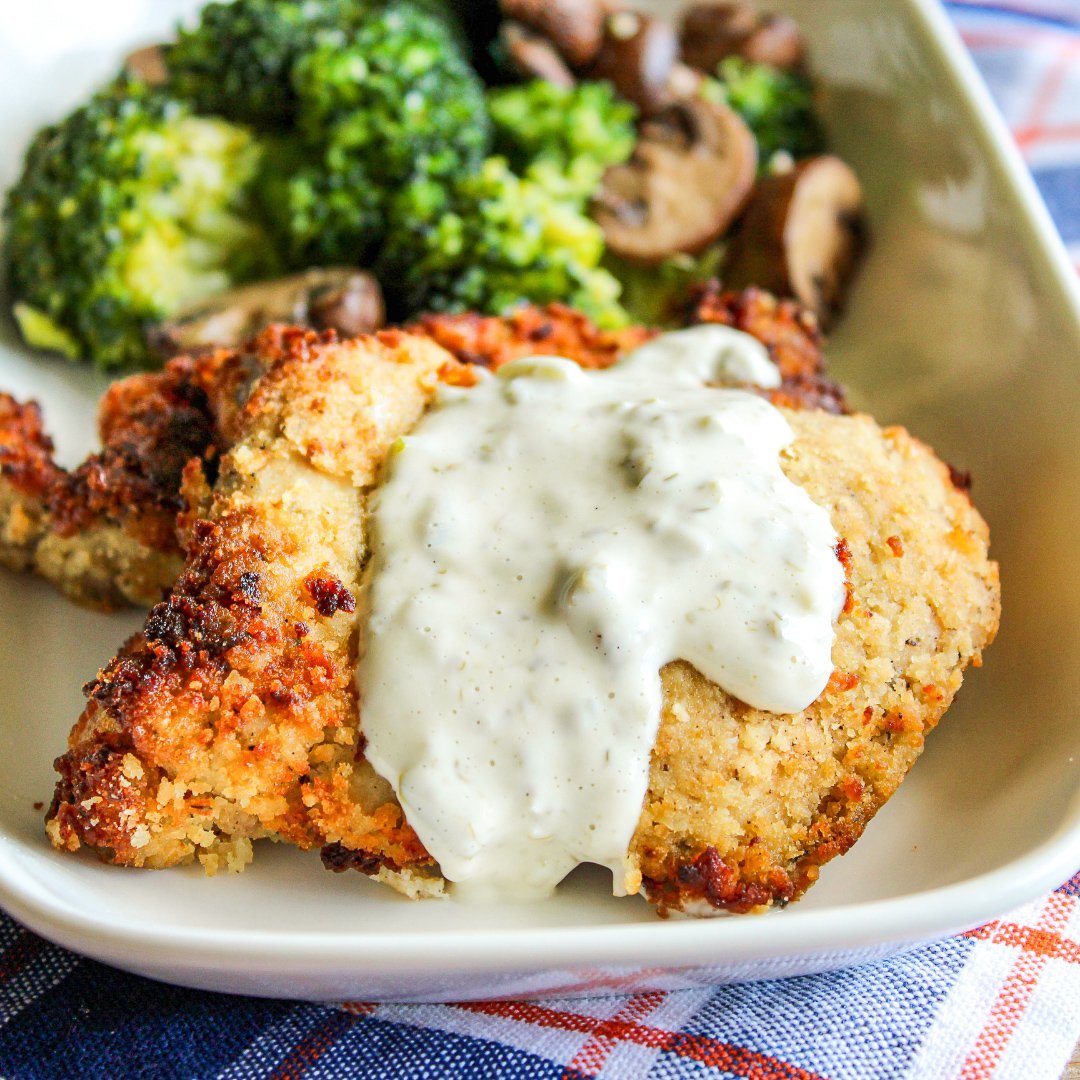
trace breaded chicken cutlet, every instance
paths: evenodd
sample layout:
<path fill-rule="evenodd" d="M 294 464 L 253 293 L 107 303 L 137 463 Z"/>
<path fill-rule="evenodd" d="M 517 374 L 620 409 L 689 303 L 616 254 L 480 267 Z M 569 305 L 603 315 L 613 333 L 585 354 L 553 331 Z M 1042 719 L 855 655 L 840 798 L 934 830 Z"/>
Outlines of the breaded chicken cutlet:
<path fill-rule="evenodd" d="M 417 333 L 393 331 L 342 343 L 303 332 L 279 332 L 266 369 L 231 422 L 232 446 L 220 459 L 214 484 L 196 460 L 185 469 L 185 496 L 192 509 L 181 518 L 186 565 L 169 597 L 151 610 L 144 627 L 87 687 L 89 700 L 57 765 L 60 776 L 46 822 L 51 841 L 63 851 L 88 847 L 106 862 L 163 868 L 198 858 L 208 869 L 239 868 L 251 858 L 251 841 L 263 837 L 322 850 L 331 869 L 354 868 L 414 896 L 438 896 L 445 886 L 438 867 L 405 819 L 391 787 L 367 764 L 353 676 L 362 626 L 356 610 L 367 546 L 367 504 L 390 446 L 419 421 L 441 381 L 468 384 L 472 370 L 437 340 L 468 331 L 470 317 L 453 317 Z M 836 627 L 833 676 L 822 695 L 803 712 L 786 716 L 752 709 L 723 692 L 683 661 L 664 666 L 663 708 L 646 797 L 628 856 L 629 878 L 663 911 L 745 911 L 789 903 L 814 882 L 820 865 L 847 850 L 896 788 L 996 629 L 999 611 L 997 568 L 987 557 L 987 528 L 946 467 L 902 429 L 880 429 L 869 417 L 784 408 L 796 439 L 783 458 L 784 471 L 832 516 L 849 596 Z M 218 374 L 238 385 L 251 361 L 239 353 L 223 359 Z M 502 325 L 482 324 L 498 338 Z"/>
<path fill-rule="evenodd" d="M 148 607 L 157 602 L 179 574 L 184 562 L 176 531 L 182 469 L 191 458 L 199 458 L 212 478 L 216 456 L 233 444 L 235 423 L 253 383 L 280 354 L 283 327 L 260 336 L 258 349 L 212 351 L 170 361 L 161 372 L 136 375 L 112 384 L 101 402 L 98 421 L 103 449 L 71 472 L 57 466 L 37 408 L 0 393 L 0 564 L 16 570 L 34 570 L 78 603 L 106 609 L 129 604 Z M 528 354 L 562 355 L 588 368 L 604 367 L 657 332 L 640 327 L 603 332 L 576 310 L 553 303 L 546 308 L 524 307 L 503 318 L 470 314 L 424 316 L 413 329 L 443 346 L 461 362 L 493 368 Z M 756 288 L 726 293 L 709 284 L 700 290 L 688 307 L 686 323 L 714 322 L 749 332 L 764 343 L 781 371 L 783 385 L 767 394 L 775 404 L 843 411 L 842 392 L 824 376 L 820 334 L 813 316 L 791 301 L 780 301 Z"/>

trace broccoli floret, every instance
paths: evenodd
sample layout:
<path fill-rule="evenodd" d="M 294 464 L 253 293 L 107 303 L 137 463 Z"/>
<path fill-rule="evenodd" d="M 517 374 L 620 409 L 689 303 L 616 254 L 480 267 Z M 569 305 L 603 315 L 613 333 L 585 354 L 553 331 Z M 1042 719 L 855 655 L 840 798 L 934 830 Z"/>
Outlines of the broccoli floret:
<path fill-rule="evenodd" d="M 489 148 L 490 130 L 481 83 L 460 52 L 444 22 L 405 2 L 370 15 L 352 34 L 348 43 L 326 40 L 296 62 L 292 79 L 297 98 L 299 137 L 290 155 L 303 164 L 267 181 L 267 202 L 273 217 L 284 225 L 286 244 L 293 262 L 363 261 L 375 252 L 383 240 L 389 201 L 406 185 L 418 181 L 443 181 L 476 170 Z"/>
<path fill-rule="evenodd" d="M 181 98 L 191 101 L 198 112 L 220 116 L 263 129 L 287 129 L 295 120 L 299 103 L 291 79 L 296 63 L 328 38 L 345 45 L 369 16 L 391 6 L 391 0 L 235 0 L 229 3 L 214 2 L 204 7 L 197 27 L 179 30 L 177 42 L 168 49 L 167 62 L 174 91 Z M 414 0 L 418 7 L 441 19 L 448 27 L 457 25 L 447 5 L 440 0 Z"/>
<path fill-rule="evenodd" d="M 22 176 L 9 193 L 5 207 L 7 275 L 17 321 L 29 344 L 94 359 L 102 369 L 138 365 L 151 360 L 143 338 L 146 324 L 241 280 L 276 270 L 264 232 L 248 216 L 248 187 L 258 166 L 260 149 L 249 131 L 219 120 L 200 118 L 166 95 L 137 82 L 121 80 L 103 90 L 61 122 L 40 131 L 27 151 Z"/>
<path fill-rule="evenodd" d="M 719 84 L 716 91 L 729 106 L 743 118 L 757 139 L 760 165 L 765 169 L 773 155 L 784 150 L 796 159 L 819 152 L 824 148 L 824 133 L 814 110 L 812 88 L 808 79 L 800 73 L 782 70 L 734 56 L 721 61 L 717 69 Z"/>
<path fill-rule="evenodd" d="M 427 182 L 409 186 L 395 202 L 390 238 L 382 256 L 381 277 L 401 318 L 424 310 L 447 311 L 473 309 L 497 314 L 523 302 L 562 301 L 580 308 L 602 325 L 613 326 L 625 323 L 625 314 L 618 303 L 619 283 L 598 265 L 603 252 L 603 232 L 577 205 L 554 196 L 537 182 L 514 175 L 503 158 L 491 157 L 476 174 L 462 178 L 448 190 Z"/>
<path fill-rule="evenodd" d="M 596 191 L 606 167 L 626 161 L 634 147 L 636 110 L 631 104 L 616 97 L 613 87 L 607 82 L 583 82 L 567 89 L 538 79 L 523 84 L 494 89 L 488 92 L 488 105 L 494 126 L 496 152 L 505 157 L 515 172 L 535 179 L 555 194 L 574 199 L 587 199 Z"/>
<path fill-rule="evenodd" d="M 202 11 L 198 25 L 189 30 L 180 29 L 177 42 L 167 49 L 167 64 L 173 91 L 203 113 L 215 114 L 258 127 L 288 127 L 295 119 L 296 103 L 290 75 L 298 58 L 312 49 L 321 33 L 349 28 L 362 19 L 369 6 L 366 0 L 237 0 L 231 3 L 210 3 Z"/>

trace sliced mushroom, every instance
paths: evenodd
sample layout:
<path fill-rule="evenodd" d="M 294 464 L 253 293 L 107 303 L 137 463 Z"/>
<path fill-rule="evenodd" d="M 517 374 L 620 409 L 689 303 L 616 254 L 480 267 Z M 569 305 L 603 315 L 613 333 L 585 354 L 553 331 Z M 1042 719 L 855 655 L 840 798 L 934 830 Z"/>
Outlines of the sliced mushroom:
<path fill-rule="evenodd" d="M 500 0 L 500 6 L 505 16 L 531 29 L 550 42 L 571 68 L 584 68 L 594 60 L 603 38 L 604 10 L 600 0 Z"/>
<path fill-rule="evenodd" d="M 575 83 L 575 77 L 552 43 L 519 23 L 507 21 L 500 26 L 498 36 L 508 62 L 516 73 L 526 78 L 540 79 L 564 88 L 572 88 Z"/>
<path fill-rule="evenodd" d="M 758 27 L 759 15 L 751 5 L 743 3 L 716 3 L 704 2 L 690 5 L 684 10 L 680 28 L 681 55 L 684 61 L 692 66 L 711 74 L 719 61 L 728 56 L 738 54 L 743 45 Z"/>
<path fill-rule="evenodd" d="M 750 5 L 742 3 L 705 3 L 692 4 L 684 13 L 680 35 L 683 59 L 687 64 L 711 74 L 721 60 L 734 55 L 782 69 L 798 68 L 805 58 L 805 46 L 801 32 L 792 18 L 775 15 L 759 15 Z"/>
<path fill-rule="evenodd" d="M 238 346 L 271 322 L 284 322 L 321 330 L 333 329 L 349 337 L 369 332 L 383 325 L 386 316 L 379 284 L 370 273 L 346 268 L 316 268 L 283 278 L 259 282 L 225 292 L 184 310 L 149 330 L 147 336 L 151 348 L 162 357 L 213 347 Z"/>
<path fill-rule="evenodd" d="M 758 285 L 779 295 L 793 296 L 813 310 L 825 326 L 842 307 L 847 286 L 864 245 L 866 235 L 861 186 L 852 169 L 836 156 L 824 155 L 803 160 L 787 173 L 761 178 L 735 237 L 722 276 L 727 287 Z"/>
<path fill-rule="evenodd" d="M 385 324 L 385 308 L 379 283 L 373 275 L 359 271 L 343 273 L 338 281 L 334 277 L 335 271 L 325 271 L 328 280 L 308 290 L 309 320 L 316 330 L 335 330 L 344 337 L 354 337 L 372 332 Z"/>
<path fill-rule="evenodd" d="M 752 191 L 757 163 L 757 148 L 750 130 L 734 112 L 722 104 L 697 98 L 677 103 L 662 116 L 643 125 L 635 151 L 628 162 L 608 169 L 592 214 L 603 229 L 607 246 L 617 255 L 639 264 L 654 265 L 677 253 L 696 254 L 726 232 Z"/>
<path fill-rule="evenodd" d="M 604 22 L 603 39 L 592 66 L 587 73 L 589 78 L 605 79 L 611 82 L 619 94 L 637 106 L 644 115 L 652 115 L 665 109 L 679 96 L 671 84 L 679 56 L 678 38 L 673 27 L 665 21 L 629 11 L 620 11 L 608 16 Z"/>
<path fill-rule="evenodd" d="M 757 29 L 751 34 L 744 44 L 740 54 L 748 60 L 784 70 L 799 69 L 805 60 L 806 47 L 800 28 L 794 19 L 785 16 L 771 15 L 764 18 Z"/>
<path fill-rule="evenodd" d="M 130 75 L 149 85 L 162 85 L 168 80 L 164 46 L 157 44 L 143 47 L 129 54 L 124 60 L 123 69 Z"/>

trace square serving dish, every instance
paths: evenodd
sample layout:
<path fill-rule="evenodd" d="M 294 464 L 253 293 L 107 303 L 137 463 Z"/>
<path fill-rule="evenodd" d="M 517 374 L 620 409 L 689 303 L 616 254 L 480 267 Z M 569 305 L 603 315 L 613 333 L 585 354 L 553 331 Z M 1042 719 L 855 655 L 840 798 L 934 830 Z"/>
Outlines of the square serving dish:
<path fill-rule="evenodd" d="M 55 853 L 43 836 L 42 809 L 52 792 L 52 764 L 81 705 L 80 687 L 140 623 L 138 614 L 103 616 L 72 607 L 35 579 L 0 573 L 0 904 L 31 928 L 62 945 L 134 972 L 201 988 L 266 995 L 401 1001 L 563 995 L 687 986 L 803 974 L 865 961 L 977 924 L 1059 884 L 1080 866 L 1080 578 L 1068 560 L 1080 528 L 1080 291 L 1043 206 L 966 53 L 934 0 L 792 0 L 766 5 L 798 16 L 808 34 L 833 146 L 854 165 L 867 191 L 874 243 L 830 352 L 833 372 L 880 421 L 902 423 L 975 478 L 974 498 L 990 524 L 1005 591 L 1003 627 L 982 671 L 975 670 L 909 778 L 848 856 L 829 865 L 805 901 L 770 916 L 661 922 L 643 901 L 612 899 L 603 872 L 581 869 L 546 904 L 490 907 L 410 902 L 360 877 L 323 872 L 316 855 L 264 845 L 244 875 L 206 878 L 198 867 L 155 873 L 130 871 Z M 0 28 L 0 183 L 11 183 L 28 136 L 107 74 L 129 47 L 157 39 L 193 0 L 42 0 Z M 94 403 L 104 384 L 86 368 L 26 353 L 6 322 L 0 337 L 0 389 L 40 399 L 64 460 L 73 463 L 92 446 Z"/>

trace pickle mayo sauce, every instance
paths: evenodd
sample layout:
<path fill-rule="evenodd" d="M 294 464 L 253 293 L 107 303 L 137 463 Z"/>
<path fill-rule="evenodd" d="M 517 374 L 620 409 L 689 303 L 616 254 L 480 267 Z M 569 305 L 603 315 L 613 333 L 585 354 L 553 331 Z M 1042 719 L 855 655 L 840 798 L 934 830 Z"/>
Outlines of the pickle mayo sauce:
<path fill-rule="evenodd" d="M 605 371 L 587 371 L 557 356 L 519 359 L 467 389 L 443 387 L 433 408 L 391 457 L 386 480 L 374 497 L 365 649 L 357 671 L 367 758 L 395 788 L 408 820 L 458 894 L 484 899 L 528 899 L 546 897 L 569 871 L 584 861 L 610 867 L 616 893 L 625 891 L 626 853 L 641 811 L 661 706 L 660 667 L 682 658 L 728 692 L 755 707 L 783 713 L 801 711 L 821 693 L 832 670 L 833 625 L 843 602 L 843 576 L 830 517 L 780 471 L 780 453 L 794 438 L 780 411 L 750 391 L 707 385 L 735 381 L 777 386 L 780 375 L 757 340 L 727 327 L 706 326 L 659 336 Z"/>

